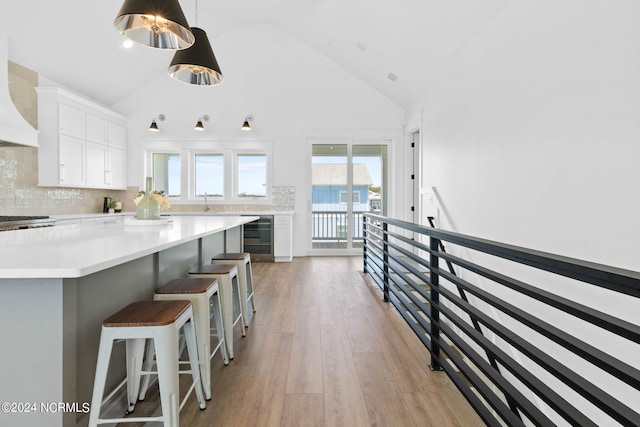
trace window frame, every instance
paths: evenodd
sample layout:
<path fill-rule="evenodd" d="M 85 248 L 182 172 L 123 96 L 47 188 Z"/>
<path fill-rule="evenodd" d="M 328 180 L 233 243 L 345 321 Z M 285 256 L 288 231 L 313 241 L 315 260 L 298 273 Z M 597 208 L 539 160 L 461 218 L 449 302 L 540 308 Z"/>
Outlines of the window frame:
<path fill-rule="evenodd" d="M 195 196 L 195 156 L 205 154 L 218 155 L 222 154 L 224 158 L 224 197 L 207 196 L 207 203 L 212 205 L 219 204 L 272 204 L 273 142 L 269 140 L 235 141 L 225 140 L 225 141 L 169 142 L 160 143 L 156 142 L 147 142 L 141 143 L 141 148 L 143 160 L 142 175 L 139 182 L 143 183 L 146 176 L 153 176 L 153 157 L 154 153 L 171 154 L 179 154 L 181 161 L 181 197 L 170 197 L 170 202 L 175 205 L 186 205 L 199 204 L 204 201 L 204 196 Z M 237 156 L 240 154 L 251 154 L 264 155 L 266 159 L 266 197 L 239 197 L 237 193 L 238 171 Z M 143 189 L 143 184 L 139 187 Z"/>

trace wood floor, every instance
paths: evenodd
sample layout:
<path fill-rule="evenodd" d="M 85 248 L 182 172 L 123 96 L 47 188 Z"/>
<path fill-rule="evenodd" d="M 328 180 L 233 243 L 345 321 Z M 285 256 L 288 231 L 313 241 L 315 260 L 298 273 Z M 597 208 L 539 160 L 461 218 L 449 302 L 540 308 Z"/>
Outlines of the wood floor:
<path fill-rule="evenodd" d="M 310 257 L 294 259 L 292 263 L 253 263 L 257 313 L 247 330 L 247 337 L 241 338 L 238 324 L 235 330 L 235 359 L 226 367 L 219 356 L 214 356 L 212 370 L 212 399 L 201 412 L 192 395 L 180 414 L 180 427 L 239 426 L 394 426 L 480 426 L 484 425 L 443 372 L 432 372 L 428 369 L 429 354 L 391 306 L 382 302 L 380 290 L 363 279 L 361 257 Z M 150 391 L 145 402 L 140 402 L 135 412 L 139 416 L 150 407 L 158 405 L 157 392 Z"/>

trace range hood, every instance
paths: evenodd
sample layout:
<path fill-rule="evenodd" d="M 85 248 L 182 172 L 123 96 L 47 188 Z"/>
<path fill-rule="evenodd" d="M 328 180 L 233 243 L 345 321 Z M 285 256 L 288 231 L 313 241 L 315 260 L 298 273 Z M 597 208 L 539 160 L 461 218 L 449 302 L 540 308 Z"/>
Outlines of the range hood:
<path fill-rule="evenodd" d="M 38 130 L 34 129 L 24 118 L 16 108 L 11 98 L 9 90 L 8 67 L 8 38 L 6 34 L 0 31 L 0 146 L 23 146 L 38 147 Z"/>

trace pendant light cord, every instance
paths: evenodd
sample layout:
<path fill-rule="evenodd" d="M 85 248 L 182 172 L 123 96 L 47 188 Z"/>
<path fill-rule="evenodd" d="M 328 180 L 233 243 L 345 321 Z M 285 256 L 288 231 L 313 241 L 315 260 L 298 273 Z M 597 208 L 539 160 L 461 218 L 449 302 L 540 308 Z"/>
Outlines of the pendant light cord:
<path fill-rule="evenodd" d="M 198 24 L 198 0 L 195 0 L 195 24 L 196 28 Z"/>

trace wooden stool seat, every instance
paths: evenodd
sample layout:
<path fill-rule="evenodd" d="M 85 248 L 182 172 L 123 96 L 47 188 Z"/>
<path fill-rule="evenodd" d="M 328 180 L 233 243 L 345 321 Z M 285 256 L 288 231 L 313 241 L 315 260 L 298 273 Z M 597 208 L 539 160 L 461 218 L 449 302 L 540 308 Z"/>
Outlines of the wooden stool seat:
<path fill-rule="evenodd" d="M 176 321 L 184 311 L 188 309 L 190 305 L 189 301 L 167 301 L 157 304 L 151 301 L 139 301 L 130 304 L 116 313 L 110 316 L 102 322 L 104 327 L 134 327 L 157 326 L 163 326 L 168 325 Z"/>
<path fill-rule="evenodd" d="M 188 275 L 196 275 L 203 274 L 201 275 L 220 274 L 228 274 L 235 268 L 237 269 L 235 265 L 231 264 L 204 264 L 189 270 Z"/>
<path fill-rule="evenodd" d="M 250 254 L 248 253 L 221 253 L 212 257 L 212 259 L 219 260 L 245 260 L 248 256 L 250 259 Z"/>
<path fill-rule="evenodd" d="M 218 282 L 216 281 L 218 280 L 186 278 L 184 279 L 175 279 L 162 286 L 155 291 L 156 294 L 193 294 L 206 293 L 208 289 Z"/>

